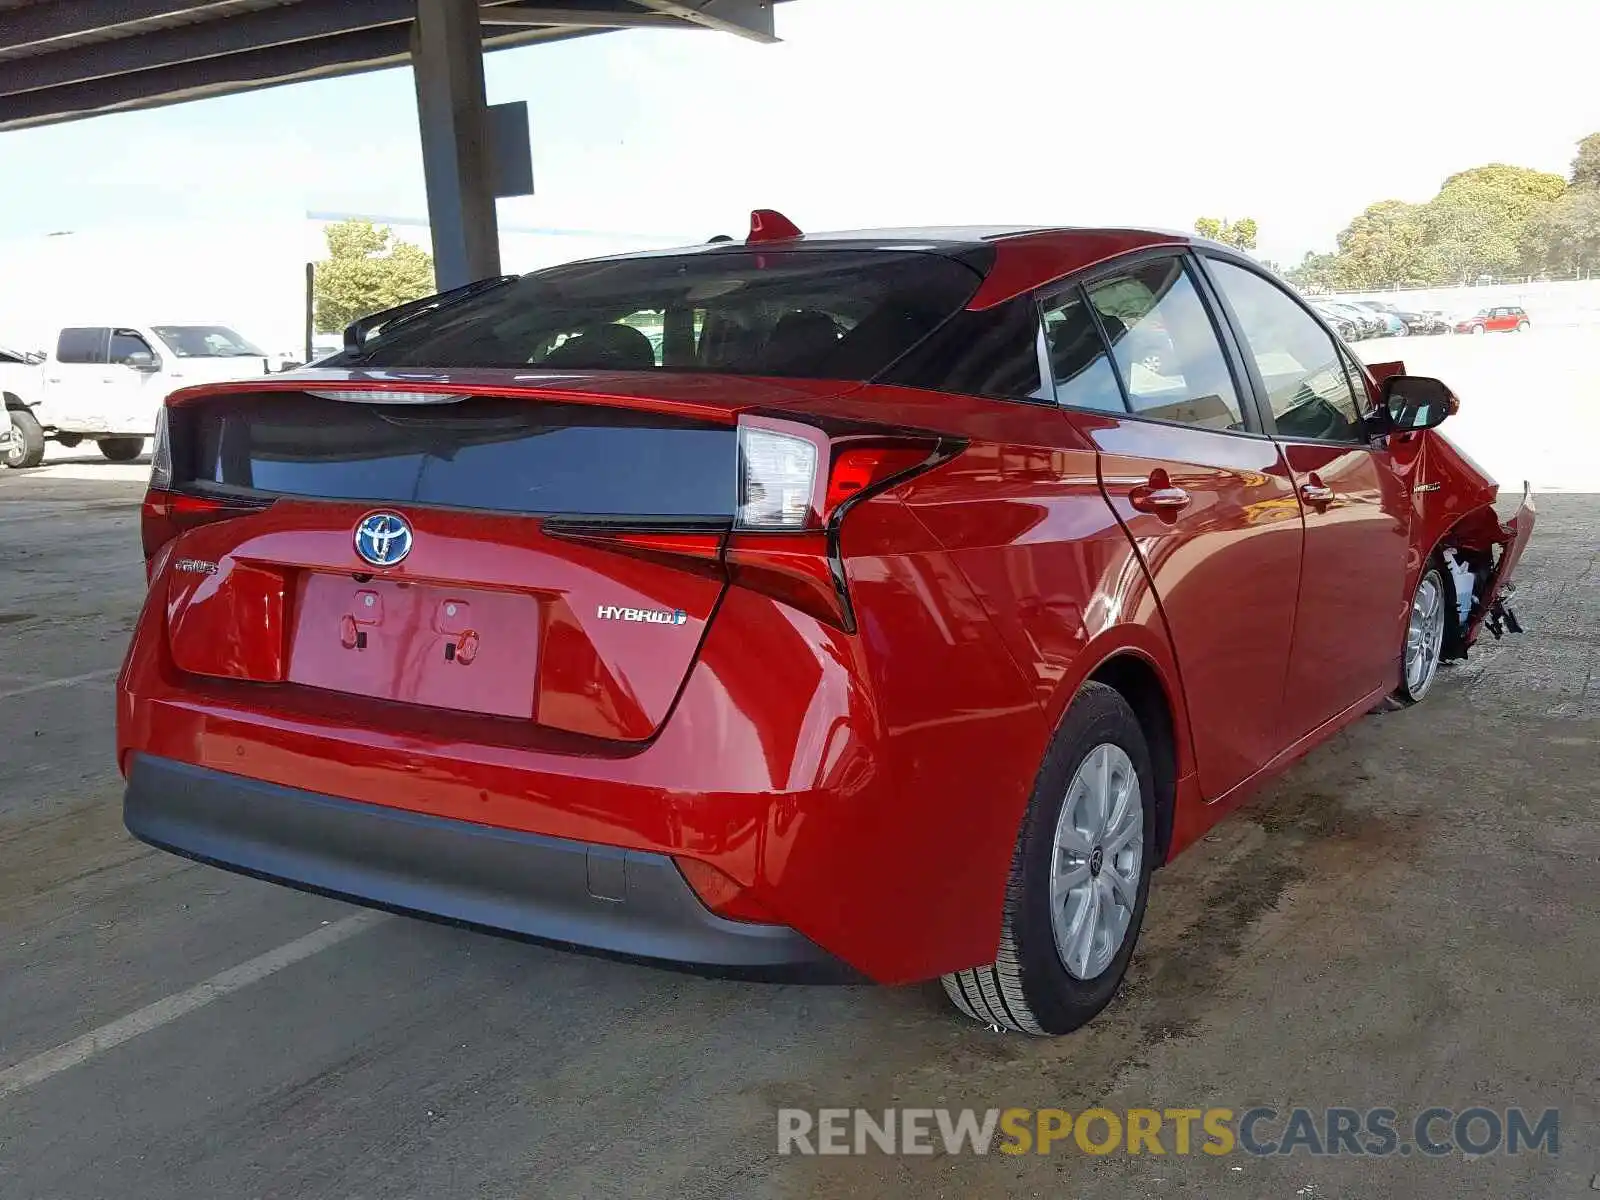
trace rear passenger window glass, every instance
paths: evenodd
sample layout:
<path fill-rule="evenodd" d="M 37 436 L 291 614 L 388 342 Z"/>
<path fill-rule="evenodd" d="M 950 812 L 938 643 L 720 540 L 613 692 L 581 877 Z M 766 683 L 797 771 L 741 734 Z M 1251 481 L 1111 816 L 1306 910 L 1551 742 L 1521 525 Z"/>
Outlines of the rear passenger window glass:
<path fill-rule="evenodd" d="M 88 328 L 79 327 L 62 329 L 58 338 L 56 357 L 60 363 L 106 363 L 106 342 L 108 330 L 104 328 Z"/>
<path fill-rule="evenodd" d="M 1246 429 L 1237 388 L 1208 314 L 1181 260 L 1163 258 L 1089 285 L 1088 294 L 1104 326 L 1134 414 L 1224 431 Z"/>
<path fill-rule="evenodd" d="M 1093 316 L 1075 289 L 1069 295 L 1045 303 L 1043 315 L 1045 332 L 1057 403 L 1070 407 L 1120 413 L 1127 411 L 1107 350 Z"/>
<path fill-rule="evenodd" d="M 1278 433 L 1297 438 L 1354 442 L 1364 441 L 1359 405 L 1346 362 L 1325 330 L 1280 287 L 1254 272 L 1228 262 L 1210 260 L 1211 274 L 1234 312 L 1241 335 L 1265 385 Z"/>
<path fill-rule="evenodd" d="M 1031 296 L 1021 296 L 1003 304 L 980 310 L 960 310 L 880 377 L 882 382 L 976 396 L 1049 401 L 1049 384 L 1040 378 L 1039 313 Z"/>

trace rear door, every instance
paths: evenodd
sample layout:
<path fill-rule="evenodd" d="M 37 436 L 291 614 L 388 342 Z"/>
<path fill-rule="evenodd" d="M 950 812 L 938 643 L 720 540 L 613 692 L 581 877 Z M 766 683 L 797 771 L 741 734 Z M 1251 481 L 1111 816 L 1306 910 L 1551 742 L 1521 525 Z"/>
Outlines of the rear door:
<path fill-rule="evenodd" d="M 734 512 L 736 433 L 731 424 L 537 399 L 443 397 L 446 403 L 372 403 L 335 391 L 220 395 L 168 410 L 174 488 L 193 503 L 226 504 L 239 515 L 190 529 L 172 546 L 167 592 L 169 646 L 177 667 L 196 675 L 287 685 L 292 696 L 335 695 L 540 723 L 552 729 L 627 742 L 649 738 L 670 710 L 725 586 L 717 556 Z M 667 539 L 671 553 L 651 553 L 652 539 Z"/>
<path fill-rule="evenodd" d="M 1243 262 L 1209 254 L 1202 259 L 1237 330 L 1254 389 L 1290 468 L 1304 513 L 1305 539 L 1293 648 L 1282 708 L 1285 741 L 1294 741 L 1392 681 L 1401 648 L 1406 599 L 1403 595 L 1410 530 L 1410 487 L 1386 446 L 1369 441 L 1361 417 L 1369 402 L 1365 377 L 1311 313 L 1277 283 Z"/>
<path fill-rule="evenodd" d="M 1055 373 L 1070 378 L 1079 355 L 1064 343 L 1069 336 L 1109 342 L 1117 370 L 1109 398 L 1099 385 L 1060 391 L 1075 424 L 1099 448 L 1102 489 L 1141 554 L 1171 633 L 1190 714 L 1201 787 L 1206 798 L 1218 799 L 1265 764 L 1280 750 L 1278 710 L 1291 645 L 1302 530 L 1288 469 L 1276 445 L 1261 430 L 1185 257 L 1162 253 L 1102 272 L 1046 302 Z M 1083 317 L 1049 318 L 1074 303 Z"/>
<path fill-rule="evenodd" d="M 45 363 L 42 420 L 66 432 L 101 432 L 115 382 L 108 358 L 109 327 L 67 327 L 60 330 L 54 355 Z"/>

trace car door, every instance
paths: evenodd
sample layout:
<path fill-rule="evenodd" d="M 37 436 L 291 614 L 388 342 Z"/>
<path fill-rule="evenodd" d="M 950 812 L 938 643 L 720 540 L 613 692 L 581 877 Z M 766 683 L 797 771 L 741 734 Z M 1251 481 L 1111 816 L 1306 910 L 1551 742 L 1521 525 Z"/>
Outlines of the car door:
<path fill-rule="evenodd" d="M 1059 400 L 1074 423 L 1098 448 L 1102 490 L 1135 546 L 1157 596 L 1172 641 L 1189 713 L 1201 793 L 1211 800 L 1225 795 L 1281 751 L 1277 711 L 1291 647 L 1302 528 L 1288 468 L 1276 445 L 1263 434 L 1186 257 L 1165 252 L 1102 270 L 1045 301 L 1045 321 Z M 1097 381 L 1084 365 L 1104 344 L 1117 368 Z"/>
<path fill-rule="evenodd" d="M 110 330 L 106 327 L 68 327 L 60 330 L 54 355 L 45 363 L 42 422 L 65 432 L 99 432 L 109 392 L 114 382 L 107 356 Z"/>
<path fill-rule="evenodd" d="M 112 382 L 108 385 L 104 432 L 150 436 L 154 431 L 156 414 L 170 386 L 159 368 L 163 361 L 147 337 L 134 328 L 118 327 L 111 330 L 108 355 Z"/>
<path fill-rule="evenodd" d="M 1202 261 L 1235 328 L 1260 408 L 1288 464 L 1302 508 L 1305 532 L 1294 639 L 1282 702 L 1283 740 L 1292 742 L 1392 683 L 1401 651 L 1406 599 L 1403 595 L 1411 509 L 1408 482 L 1383 444 L 1369 440 L 1361 417 L 1368 404 L 1365 378 L 1322 324 L 1282 286 L 1246 262 L 1206 253 Z"/>

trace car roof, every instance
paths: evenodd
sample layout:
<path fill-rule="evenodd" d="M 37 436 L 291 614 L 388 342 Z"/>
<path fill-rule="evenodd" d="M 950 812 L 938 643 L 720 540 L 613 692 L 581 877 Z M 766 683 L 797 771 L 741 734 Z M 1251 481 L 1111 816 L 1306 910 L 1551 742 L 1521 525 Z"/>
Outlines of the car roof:
<path fill-rule="evenodd" d="M 988 308 L 1115 256 L 1144 248 L 1201 246 L 1237 256 L 1236 250 L 1191 234 L 1149 228 L 1017 225 L 911 227 L 817 232 L 804 232 L 800 236 L 753 242 L 734 240 L 620 254 L 596 261 L 740 253 L 851 250 L 898 250 L 940 253 L 958 257 L 976 250 L 994 255 L 984 283 L 968 305 L 974 309 Z"/>

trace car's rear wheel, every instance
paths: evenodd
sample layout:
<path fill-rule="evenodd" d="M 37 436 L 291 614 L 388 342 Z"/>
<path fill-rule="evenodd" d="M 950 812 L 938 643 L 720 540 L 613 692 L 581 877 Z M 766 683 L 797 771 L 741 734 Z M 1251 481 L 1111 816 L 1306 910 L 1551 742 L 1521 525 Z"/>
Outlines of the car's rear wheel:
<path fill-rule="evenodd" d="M 97 445 L 104 458 L 114 462 L 128 462 L 138 458 L 144 447 L 144 439 L 137 437 L 108 437 L 97 439 Z"/>
<path fill-rule="evenodd" d="M 1528 331 L 1530 328 L 1530 323 L 1525 320 L 1519 322 L 1515 330 L 1520 333 Z"/>
<path fill-rule="evenodd" d="M 13 437 L 5 455 L 5 465 L 10 468 L 20 469 L 36 467 L 42 462 L 45 451 L 45 438 L 43 430 L 33 413 L 26 409 L 13 409 L 9 413 L 13 429 Z"/>
<path fill-rule="evenodd" d="M 957 1009 L 980 1022 L 1019 1032 L 1052 1035 L 1068 1033 L 1090 1020 L 1113 998 L 1131 959 L 1144 916 L 1154 855 L 1153 773 L 1147 744 L 1133 710 L 1116 690 L 1090 682 L 1078 694 L 1057 732 L 1036 783 L 1017 844 L 1007 889 L 996 962 L 942 977 L 944 988 Z"/>
<path fill-rule="evenodd" d="M 1396 697 L 1406 704 L 1418 703 L 1427 695 L 1436 677 L 1447 632 L 1453 619 L 1454 595 L 1446 572 L 1435 561 L 1430 563 L 1417 584 L 1408 619 L 1402 657 L 1402 682 Z"/>

